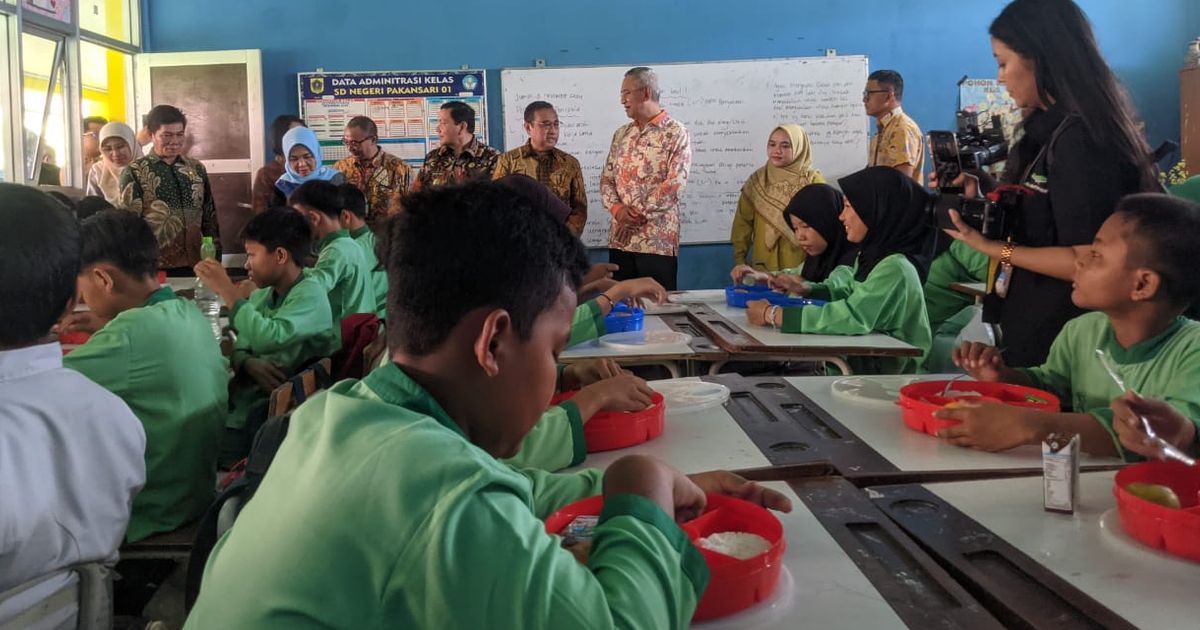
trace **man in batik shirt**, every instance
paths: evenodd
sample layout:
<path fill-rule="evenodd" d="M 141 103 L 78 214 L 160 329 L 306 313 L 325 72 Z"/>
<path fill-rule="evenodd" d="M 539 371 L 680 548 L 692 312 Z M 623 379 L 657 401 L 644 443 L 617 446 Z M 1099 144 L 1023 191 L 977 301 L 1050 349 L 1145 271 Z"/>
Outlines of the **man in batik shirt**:
<path fill-rule="evenodd" d="M 152 137 L 153 148 L 148 155 L 133 161 L 122 173 L 119 182 L 121 192 L 120 207 L 143 217 L 152 228 L 159 246 L 159 268 L 166 270 L 169 275 L 193 276 L 192 268 L 199 262 L 202 237 L 211 236 L 220 253 L 218 220 L 209 179 L 201 161 L 183 155 L 186 136 L 187 119 L 180 110 L 170 105 L 157 105 L 146 115 L 146 126 Z"/>
<path fill-rule="evenodd" d="M 686 184 L 691 161 L 691 149 L 688 131 L 683 124 L 670 117 L 660 104 L 660 92 L 657 76 L 650 68 L 636 67 L 626 73 L 621 86 L 621 102 L 631 122 L 616 131 L 601 178 L 601 192 L 604 205 L 612 215 L 609 238 L 610 261 L 620 266 L 613 278 L 620 280 L 651 276 L 670 291 L 676 288 L 680 227 L 680 197 Z"/>

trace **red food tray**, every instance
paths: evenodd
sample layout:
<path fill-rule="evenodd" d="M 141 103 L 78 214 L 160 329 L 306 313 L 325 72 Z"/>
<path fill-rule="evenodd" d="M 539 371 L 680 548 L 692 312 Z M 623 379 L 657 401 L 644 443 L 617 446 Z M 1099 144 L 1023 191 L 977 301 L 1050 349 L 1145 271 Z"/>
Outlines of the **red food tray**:
<path fill-rule="evenodd" d="M 645 410 L 632 412 L 601 412 L 594 415 L 584 426 L 584 433 L 588 452 L 599 452 L 628 447 L 643 443 L 655 438 L 663 433 L 665 412 L 664 397 L 656 391 L 652 396 L 652 405 Z M 558 394 L 551 401 L 551 405 L 573 398 L 579 391 L 571 391 Z"/>
<path fill-rule="evenodd" d="M 1130 536 L 1147 545 L 1194 562 L 1200 562 L 1200 476 L 1200 470 L 1172 461 L 1152 461 L 1125 467 L 1115 475 L 1114 488 L 1121 525 Z M 1136 496 L 1125 489 L 1128 484 L 1136 482 L 1147 483 L 1170 487 L 1179 497 L 1182 509 L 1174 509 L 1151 502 Z"/>
<path fill-rule="evenodd" d="M 747 501 L 727 496 L 709 494 L 706 510 L 697 518 L 680 526 L 693 542 L 714 533 L 732 531 L 757 534 L 772 544 L 766 552 L 748 559 L 741 560 L 697 546 L 709 567 L 710 581 L 699 602 L 693 617 L 694 622 L 723 617 L 748 608 L 770 597 L 776 587 L 782 567 L 782 558 L 786 548 L 782 525 L 777 518 L 766 509 Z M 546 532 L 557 534 L 567 527 L 578 515 L 599 515 L 603 505 L 603 496 L 594 496 L 566 506 L 545 519 Z"/>
<path fill-rule="evenodd" d="M 949 380 L 915 382 L 901 388 L 898 402 L 903 410 L 903 422 L 911 429 L 934 435 L 940 430 L 960 423 L 960 421 L 935 418 L 933 414 L 952 402 L 971 401 L 986 401 L 1053 412 L 1060 411 L 1060 400 L 1054 394 L 1035 388 L 1003 383 L 968 381 L 955 381 L 950 388 L 950 392 L 977 392 L 980 396 L 966 397 L 944 397 L 940 395 Z"/>

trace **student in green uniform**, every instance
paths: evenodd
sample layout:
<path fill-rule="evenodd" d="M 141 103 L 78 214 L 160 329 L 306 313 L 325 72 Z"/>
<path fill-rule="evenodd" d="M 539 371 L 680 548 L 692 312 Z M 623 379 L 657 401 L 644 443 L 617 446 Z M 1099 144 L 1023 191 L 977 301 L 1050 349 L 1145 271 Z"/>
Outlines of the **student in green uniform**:
<path fill-rule="evenodd" d="M 177 297 L 170 288 L 159 287 L 156 277 L 158 254 L 154 233 L 140 216 L 114 210 L 99 213 L 82 222 L 82 269 L 78 277 L 79 292 L 90 309 L 88 316 L 66 321 L 67 330 L 96 330 L 89 340 L 64 358 L 64 365 L 81 373 L 124 400 L 144 426 L 146 437 L 146 484 L 134 500 L 126 541 L 132 542 L 185 525 L 201 515 L 214 498 L 218 445 L 227 409 L 228 364 L 211 333 L 211 326 L 194 304 Z"/>
<path fill-rule="evenodd" d="M 1079 433 L 1083 450 L 1099 455 L 1119 455 L 1128 460 L 1140 459 L 1139 450 L 1131 450 L 1114 432 L 1113 401 L 1124 395 L 1105 370 L 1095 350 L 1107 351 L 1128 388 L 1144 396 L 1164 401 L 1195 424 L 1200 416 L 1200 323 L 1181 317 L 1186 307 L 1200 297 L 1200 278 L 1194 272 L 1195 243 L 1200 242 L 1200 205 L 1161 194 L 1138 194 L 1125 197 L 1099 230 L 1089 251 L 1077 258 L 1072 297 L 1075 306 L 1095 311 L 1069 321 L 1054 341 L 1046 362 L 1035 368 L 1009 369 L 995 348 L 973 343 L 964 344 L 955 354 L 955 362 L 979 380 L 1029 385 L 1053 392 L 1062 400 L 1065 413 L 1047 413 L 996 404 L 965 403 L 959 408 L 939 411 L 938 416 L 962 421 L 939 435 L 954 444 L 992 451 L 1039 443 L 1050 433 Z M 1195 427 L 1167 433 L 1184 449 L 1196 447 Z M 1036 325 L 1037 313 L 1030 313 L 1030 320 Z"/>
<path fill-rule="evenodd" d="M 924 293 L 933 339 L 927 366 L 932 372 L 951 368 L 951 358 L 958 336 L 976 314 L 973 297 L 950 288 L 952 283 L 986 283 L 990 260 L 987 256 L 971 248 L 961 241 L 953 240 L 947 249 L 933 260 L 924 287 Z"/>
<path fill-rule="evenodd" d="M 237 334 L 232 360 L 235 376 L 231 390 L 231 405 L 222 446 L 222 464 L 232 464 L 247 454 L 254 434 L 265 419 L 269 394 L 290 376 L 315 360 L 332 355 L 337 349 L 337 342 L 329 325 L 332 318 L 327 294 L 301 262 L 310 248 L 311 230 L 304 218 L 289 208 L 275 207 L 253 217 L 242 230 L 247 257 L 245 266 L 250 279 L 258 288 L 246 299 L 219 262 L 210 259 L 195 265 L 196 276 L 222 299 L 229 311 L 231 324 Z"/>
<path fill-rule="evenodd" d="M 799 276 L 778 275 L 772 283 L 795 294 L 829 301 L 823 306 L 778 308 L 770 306 L 765 300 L 751 302 L 746 310 L 748 319 L 752 325 L 769 325 L 790 333 L 858 335 L 874 333 L 886 334 L 917 347 L 923 352 L 921 358 L 852 358 L 849 362 L 856 373 L 916 373 L 920 370 L 932 342 L 922 287 L 922 280 L 928 268 L 927 256 L 932 235 L 924 216 L 929 194 L 910 178 L 889 167 L 870 167 L 838 180 L 845 197 L 845 207 L 840 217 L 850 243 L 860 243 L 860 251 L 854 267 L 837 267 L 822 283 L 809 283 Z"/>
<path fill-rule="evenodd" d="M 667 300 L 667 290 L 653 278 L 645 277 L 611 283 L 595 298 L 577 307 L 573 316 L 571 336 L 568 342 L 568 347 L 587 341 L 596 339 L 605 334 L 605 318 L 616 304 L 622 302 L 648 301 L 655 304 L 664 304 Z"/>
<path fill-rule="evenodd" d="M 785 289 L 790 276 L 799 276 L 809 282 L 823 282 L 838 266 L 852 266 L 858 253 L 858 246 L 847 241 L 845 227 L 839 218 L 845 206 L 844 196 L 835 188 L 823 183 L 814 183 L 805 187 L 795 194 L 782 212 L 784 219 L 793 231 L 796 239 L 805 255 L 804 265 L 798 267 L 785 269 L 775 272 L 758 271 L 748 265 L 739 265 L 731 271 L 731 279 L 736 284 L 742 284 L 748 276 L 757 284 L 771 284 L 774 280 L 780 289 Z M 776 276 L 784 276 L 783 281 L 775 281 Z"/>
<path fill-rule="evenodd" d="M 410 194 L 380 241 L 393 296 L 388 331 L 392 362 L 359 381 L 346 380 L 309 400 L 293 414 L 289 432 L 255 496 L 214 549 L 186 628 L 355 628 L 451 629 L 456 628 L 686 628 L 707 582 L 707 566 L 677 524 L 698 515 L 706 492 L 733 494 L 770 507 L 791 509 L 787 498 L 726 472 L 684 476 L 651 457 L 624 457 L 606 470 L 561 475 L 509 467 L 495 458 L 513 456 L 554 390 L 557 354 L 566 346 L 578 283 L 588 264 L 583 247 L 564 225 L 531 210 L 521 198 L 497 184 L 476 182 Z M 566 504 L 602 491 L 606 499 L 586 567 L 546 532 L 542 519 Z M 472 256 L 446 258 L 440 254 L 458 246 Z"/>
<path fill-rule="evenodd" d="M 306 218 L 311 226 L 318 251 L 317 261 L 310 274 L 327 293 L 332 313 L 332 330 L 341 344 L 341 320 L 351 315 L 361 313 L 375 313 L 377 309 L 375 290 L 372 285 L 371 268 L 361 247 L 351 237 L 349 231 L 341 226 L 340 217 L 342 210 L 338 187 L 328 182 L 315 180 L 306 182 L 294 191 L 289 199 L 289 205 Z"/>
<path fill-rule="evenodd" d="M 644 380 L 623 370 L 611 358 L 559 367 L 560 371 L 558 391 L 580 390 L 572 398 L 550 407 L 526 436 L 518 453 L 504 461 L 512 466 L 546 470 L 552 472 L 583 463 L 587 455 L 584 427 L 597 413 L 606 412 L 636 411 L 646 409 L 652 402 L 653 391 Z"/>
<path fill-rule="evenodd" d="M 381 319 L 386 319 L 387 277 L 386 272 L 379 263 L 375 251 L 376 237 L 365 221 L 367 206 L 365 196 L 355 185 L 346 183 L 338 186 L 341 210 L 339 220 L 342 228 L 348 230 L 351 237 L 362 249 L 370 272 L 371 284 L 376 300 L 375 314 Z"/>

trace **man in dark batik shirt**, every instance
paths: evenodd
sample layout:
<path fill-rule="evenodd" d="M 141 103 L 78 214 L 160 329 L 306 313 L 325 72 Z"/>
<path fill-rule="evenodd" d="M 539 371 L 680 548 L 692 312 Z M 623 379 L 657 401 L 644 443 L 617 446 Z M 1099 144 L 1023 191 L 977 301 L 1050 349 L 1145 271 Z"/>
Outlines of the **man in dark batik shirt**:
<path fill-rule="evenodd" d="M 444 103 L 439 109 L 437 130 L 440 146 L 428 154 L 414 187 L 418 189 L 466 181 L 473 179 L 489 179 L 501 152 L 481 142 L 474 135 L 476 114 L 472 107 L 460 101 Z"/>

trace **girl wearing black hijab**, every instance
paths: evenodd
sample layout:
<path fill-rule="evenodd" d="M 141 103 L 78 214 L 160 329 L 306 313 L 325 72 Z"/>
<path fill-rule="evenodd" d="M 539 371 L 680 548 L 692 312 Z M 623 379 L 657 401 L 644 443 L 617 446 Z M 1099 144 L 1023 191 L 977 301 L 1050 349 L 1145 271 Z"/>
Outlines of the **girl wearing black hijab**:
<path fill-rule="evenodd" d="M 747 315 L 751 324 L 776 326 L 785 332 L 854 335 L 877 333 L 886 334 L 917 347 L 923 352 L 920 358 L 855 358 L 850 361 L 856 373 L 914 373 L 920 370 L 932 341 L 922 287 L 934 236 L 924 213 L 929 195 L 911 179 L 888 167 L 871 167 L 838 180 L 846 199 L 840 217 L 848 242 L 861 245 L 854 267 L 837 267 L 823 282 L 805 283 L 793 292 L 829 302 L 822 307 L 773 308 L 764 302 L 750 304 Z"/>
<path fill-rule="evenodd" d="M 771 273 L 757 271 L 747 265 L 739 265 L 730 275 L 736 284 L 748 276 L 760 282 L 769 283 L 775 290 L 794 291 L 803 281 L 823 282 L 837 266 L 852 266 L 858 250 L 857 245 L 847 242 L 845 230 L 839 219 L 844 206 L 843 195 L 835 188 L 821 182 L 805 186 L 793 196 L 782 212 L 785 223 L 793 230 L 800 248 L 805 252 L 805 261 L 802 266 Z"/>

